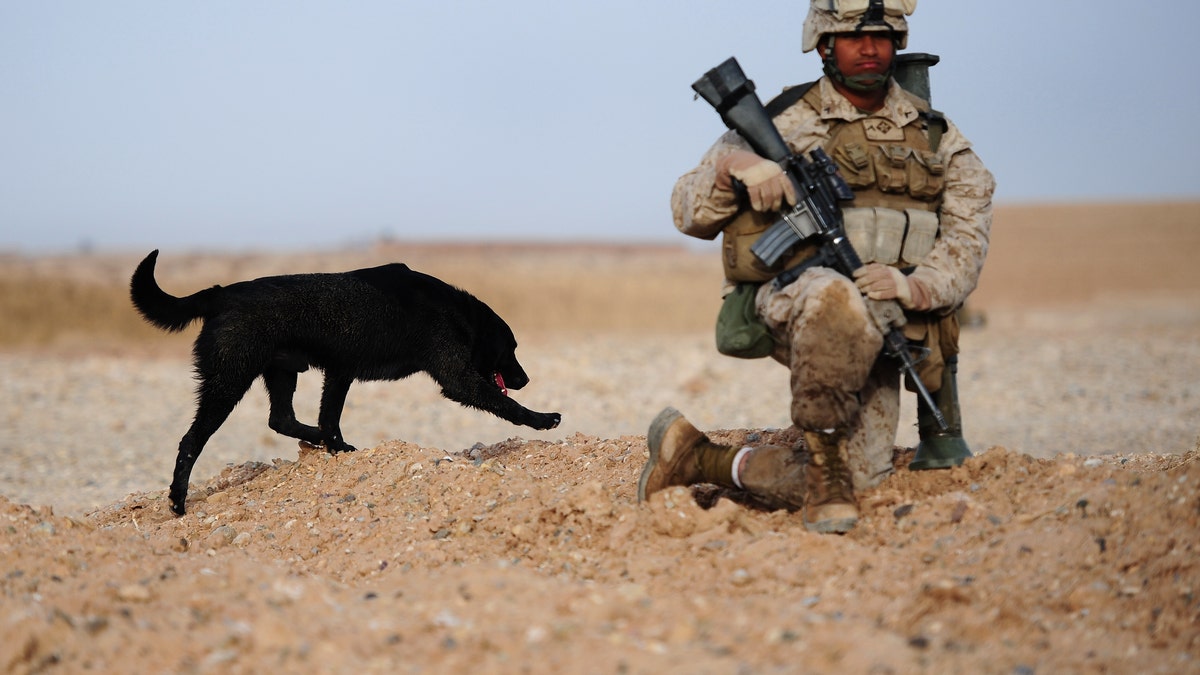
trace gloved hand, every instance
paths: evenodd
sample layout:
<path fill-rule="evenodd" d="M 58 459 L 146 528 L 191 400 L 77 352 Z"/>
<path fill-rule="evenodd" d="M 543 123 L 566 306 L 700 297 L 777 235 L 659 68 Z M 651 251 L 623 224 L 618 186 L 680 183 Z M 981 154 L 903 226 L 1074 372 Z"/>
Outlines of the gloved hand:
<path fill-rule="evenodd" d="M 725 190 L 732 190 L 732 179 L 736 179 L 745 185 L 752 209 L 756 211 L 776 211 L 781 209 L 785 200 L 791 205 L 796 201 L 795 191 L 791 181 L 784 173 L 782 168 L 775 162 L 744 150 L 736 150 L 720 159 L 717 164 L 716 187 Z"/>
<path fill-rule="evenodd" d="M 897 268 L 877 263 L 868 263 L 854 272 L 856 286 L 869 298 L 876 300 L 885 300 L 896 299 L 903 308 L 916 311 L 928 311 L 931 307 L 931 298 L 928 290 L 921 281 L 907 276 Z"/>

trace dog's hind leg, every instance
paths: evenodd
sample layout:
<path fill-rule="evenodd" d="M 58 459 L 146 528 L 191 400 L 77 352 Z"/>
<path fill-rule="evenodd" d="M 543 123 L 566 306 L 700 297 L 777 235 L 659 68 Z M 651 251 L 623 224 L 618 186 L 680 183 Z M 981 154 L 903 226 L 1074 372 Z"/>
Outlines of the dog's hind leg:
<path fill-rule="evenodd" d="M 264 370 L 263 378 L 270 402 L 270 410 L 268 424 L 271 429 L 282 435 L 299 439 L 314 445 L 322 444 L 321 434 L 319 428 L 300 423 L 295 416 L 293 400 L 297 384 L 297 373 L 295 369 L 283 368 L 273 363 Z"/>
<path fill-rule="evenodd" d="M 210 438 L 224 422 L 253 382 L 254 375 L 233 380 L 218 375 L 206 377 L 198 368 L 200 383 L 198 390 L 198 403 L 196 416 L 191 426 L 180 442 L 172 482 L 169 489 L 170 508 L 177 516 L 186 513 L 186 500 L 191 472 L 205 445 Z"/>
<path fill-rule="evenodd" d="M 354 451 L 355 447 L 348 444 L 343 440 L 340 428 L 340 419 L 348 392 L 354 378 L 326 370 L 318 419 L 319 428 L 323 444 L 330 453 Z"/>

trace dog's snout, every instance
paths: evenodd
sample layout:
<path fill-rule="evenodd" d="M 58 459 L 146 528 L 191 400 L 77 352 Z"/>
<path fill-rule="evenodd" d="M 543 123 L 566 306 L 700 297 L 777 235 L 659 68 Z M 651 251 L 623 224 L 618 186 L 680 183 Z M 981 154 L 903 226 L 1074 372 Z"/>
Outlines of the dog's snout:
<path fill-rule="evenodd" d="M 529 383 L 530 379 L 523 369 L 518 366 L 508 368 L 502 372 L 504 376 L 504 380 L 508 389 L 517 390 L 521 389 Z"/>

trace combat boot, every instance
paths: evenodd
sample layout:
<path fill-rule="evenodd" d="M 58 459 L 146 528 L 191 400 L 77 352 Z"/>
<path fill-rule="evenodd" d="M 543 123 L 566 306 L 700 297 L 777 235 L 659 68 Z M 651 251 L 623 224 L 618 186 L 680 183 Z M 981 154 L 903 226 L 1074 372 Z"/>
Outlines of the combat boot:
<path fill-rule="evenodd" d="M 733 481 L 758 503 L 769 508 L 796 511 L 803 508 L 806 500 L 806 469 L 803 457 L 792 448 L 779 446 L 762 446 L 746 450 L 735 459 L 738 465 Z"/>
<path fill-rule="evenodd" d="M 928 405 L 919 396 L 917 405 L 919 442 L 914 457 L 908 468 L 915 471 L 959 466 L 972 455 L 963 437 L 961 413 L 957 391 L 957 356 L 946 359 L 943 371 L 941 388 L 932 395 L 947 424 L 947 430 L 941 429 Z"/>
<path fill-rule="evenodd" d="M 644 501 L 653 493 L 668 487 L 677 485 L 688 486 L 699 483 L 712 483 L 728 487 L 735 487 L 731 474 L 731 468 L 737 449 L 711 442 L 708 437 L 687 421 L 680 412 L 673 408 L 665 408 L 652 422 L 647 435 L 650 455 L 638 481 L 638 502 Z"/>
<path fill-rule="evenodd" d="M 854 494 L 851 472 L 848 464 L 847 435 L 844 430 L 827 431 L 805 431 L 804 436 L 809 452 L 806 474 L 807 500 L 804 517 L 805 526 L 810 531 L 825 533 L 846 533 L 854 527 L 859 515 Z"/>

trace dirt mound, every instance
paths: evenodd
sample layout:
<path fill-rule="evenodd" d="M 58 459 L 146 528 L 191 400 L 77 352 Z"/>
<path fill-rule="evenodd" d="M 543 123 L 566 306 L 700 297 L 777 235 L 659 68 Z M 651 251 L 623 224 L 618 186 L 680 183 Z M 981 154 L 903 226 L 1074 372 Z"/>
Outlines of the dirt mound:
<path fill-rule="evenodd" d="M 302 447 L 297 460 L 244 463 L 193 489 L 187 517 L 171 517 L 162 491 L 138 494 L 79 519 L 0 500 L 4 524 L 0 666 L 10 673 L 45 669 L 198 672 L 324 671 L 499 672 L 1109 672 L 1185 672 L 1200 669 L 1200 448 L 1183 456 L 1036 459 L 996 446 L 954 470 L 914 473 L 902 469 L 862 499 L 864 519 L 847 537 L 809 534 L 793 515 L 748 509 L 721 497 L 705 510 L 684 487 L 662 492 L 642 506 L 636 503 L 636 477 L 647 453 L 643 436 L 607 439 L 578 435 L 557 442 L 512 440 L 455 454 L 398 442 L 335 456 Z M 713 437 L 738 443 L 759 432 L 727 431 Z M 788 440 L 782 430 L 764 440 Z"/>
<path fill-rule="evenodd" d="M 644 426 L 665 404 L 678 407 L 720 442 L 795 441 L 787 428 L 787 372 L 767 361 L 743 362 L 715 354 L 711 332 L 720 275 L 717 243 L 696 249 L 376 246 L 362 251 L 227 255 L 164 251 L 161 283 L 177 292 L 269 274 L 347 269 L 400 260 L 479 294 L 515 327 L 535 377 L 521 403 L 565 412 L 563 426 L 551 433 L 522 430 L 444 401 L 431 381 L 356 384 L 347 405 L 345 427 L 364 450 L 337 456 L 301 448 L 265 429 L 265 395 L 255 390 L 230 417 L 197 464 L 187 517 L 172 518 L 164 498 L 177 443 L 192 414 L 187 335 L 173 341 L 145 326 L 128 305 L 127 276 L 143 253 L 35 258 L 0 256 L 0 562 L 0 670 L 7 672 L 188 672 L 1003 673 L 1200 673 L 1200 384 L 1200 267 L 1194 264 L 1200 203 L 999 208 L 988 262 L 972 304 L 959 374 L 967 438 L 979 455 L 956 470 L 912 473 L 899 449 L 896 474 L 860 499 L 864 518 L 849 536 L 810 535 L 792 514 L 754 510 L 711 488 L 669 490 L 637 505 L 634 487 L 646 454 Z M 915 403 L 904 396 L 897 445 L 915 445 Z M 316 376 L 302 379 L 296 408 L 314 414 L 321 390 Z"/>

